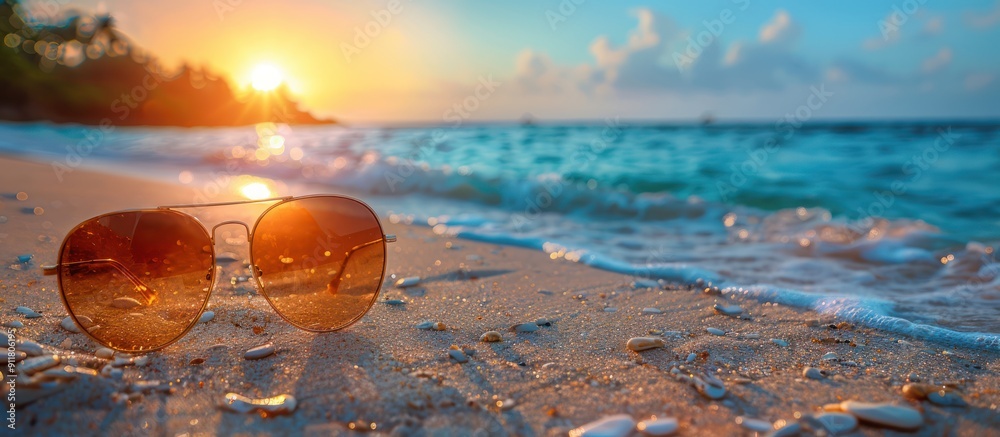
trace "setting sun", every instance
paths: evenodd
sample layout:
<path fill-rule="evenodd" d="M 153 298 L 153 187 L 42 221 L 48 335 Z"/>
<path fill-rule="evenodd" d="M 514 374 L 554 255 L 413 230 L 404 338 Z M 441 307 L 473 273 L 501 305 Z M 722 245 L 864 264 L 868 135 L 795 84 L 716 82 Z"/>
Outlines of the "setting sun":
<path fill-rule="evenodd" d="M 255 90 L 262 91 L 271 91 L 278 87 L 283 81 L 283 76 L 281 71 L 273 65 L 267 64 L 262 64 L 255 67 L 251 74 L 251 85 Z"/>
<path fill-rule="evenodd" d="M 259 200 L 269 198 L 272 194 L 270 188 L 265 184 L 261 182 L 252 182 L 242 187 L 240 191 L 247 198 L 251 200 Z"/>

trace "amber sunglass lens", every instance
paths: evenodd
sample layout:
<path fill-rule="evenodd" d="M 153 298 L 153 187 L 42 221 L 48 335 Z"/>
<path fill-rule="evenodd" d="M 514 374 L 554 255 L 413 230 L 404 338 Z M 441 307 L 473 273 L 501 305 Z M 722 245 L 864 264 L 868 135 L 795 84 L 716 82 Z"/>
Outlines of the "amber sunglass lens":
<path fill-rule="evenodd" d="M 250 250 L 261 289 L 277 312 L 291 323 L 303 329 L 315 331 L 329 331 L 344 328 L 362 317 L 374 302 L 383 278 L 385 259 L 385 245 L 381 228 L 376 216 L 366 205 L 353 199 L 337 197 L 311 197 L 284 202 L 266 211 L 255 226 Z"/>
<path fill-rule="evenodd" d="M 66 239 L 60 255 L 60 285 L 67 308 L 79 326 L 102 344 L 115 349 L 132 352 L 159 349 L 178 339 L 195 324 L 208 299 L 214 275 L 214 259 L 211 240 L 204 228 L 192 217 L 171 210 L 150 210 L 115 213 L 94 218 L 76 227 Z"/>

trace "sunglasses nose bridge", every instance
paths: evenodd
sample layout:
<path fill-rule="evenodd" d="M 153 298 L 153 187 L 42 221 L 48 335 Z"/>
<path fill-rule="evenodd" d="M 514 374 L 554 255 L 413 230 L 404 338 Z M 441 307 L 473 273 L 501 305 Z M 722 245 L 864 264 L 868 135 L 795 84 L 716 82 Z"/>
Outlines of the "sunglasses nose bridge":
<path fill-rule="evenodd" d="M 238 225 L 243 227 L 246 232 L 247 240 L 250 241 L 250 232 L 251 234 L 250 226 L 246 223 L 241 221 L 235 220 L 227 220 L 229 221 L 224 221 L 217 224 L 212 227 L 211 235 L 213 242 L 216 241 L 216 230 L 220 227 L 227 225 Z"/>

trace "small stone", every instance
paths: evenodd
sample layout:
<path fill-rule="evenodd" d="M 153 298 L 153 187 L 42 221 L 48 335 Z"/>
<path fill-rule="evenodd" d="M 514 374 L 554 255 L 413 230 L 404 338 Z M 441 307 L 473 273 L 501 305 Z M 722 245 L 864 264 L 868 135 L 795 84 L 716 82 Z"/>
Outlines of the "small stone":
<path fill-rule="evenodd" d="M 401 288 L 411 287 L 420 284 L 421 278 L 417 276 L 402 278 L 396 281 L 395 286 Z"/>
<path fill-rule="evenodd" d="M 435 322 L 428 320 L 420 323 L 416 325 L 416 328 L 425 330 L 430 329 L 434 326 L 436 322 Z"/>
<path fill-rule="evenodd" d="M 24 254 L 26 255 L 18 255 L 17 257 L 17 261 L 21 263 L 27 263 L 31 261 L 33 257 L 33 256 L 29 254 Z"/>
<path fill-rule="evenodd" d="M 649 308 L 644 308 L 642 311 L 643 314 L 660 314 L 663 312 L 657 308 L 647 307 Z"/>
<path fill-rule="evenodd" d="M 622 413 L 617 415 L 607 416 L 578 428 L 569 431 L 569 437 L 625 437 L 631 434 L 636 427 L 636 422 L 629 416 Z"/>
<path fill-rule="evenodd" d="M 766 432 L 772 430 L 772 425 L 770 422 L 763 420 L 745 417 L 746 416 L 738 416 L 736 419 L 736 423 L 741 426 L 751 431 L 760 432 Z"/>
<path fill-rule="evenodd" d="M 917 383 L 905 384 L 902 390 L 903 395 L 909 398 L 917 400 L 926 400 L 937 405 L 946 406 L 966 406 L 967 404 L 959 391 L 946 386 Z"/>
<path fill-rule="evenodd" d="M 821 361 L 834 361 L 838 359 L 838 355 L 836 353 L 832 352 L 828 352 L 821 357 Z"/>
<path fill-rule="evenodd" d="M 738 316 L 743 313 L 743 309 L 737 305 L 723 305 L 717 303 L 713 305 L 713 310 L 718 314 L 730 316 Z"/>
<path fill-rule="evenodd" d="M 43 316 L 30 308 L 25 306 L 18 306 L 14 311 L 25 316 L 25 318 L 31 319 L 34 318 L 39 318 Z"/>
<path fill-rule="evenodd" d="M 640 422 L 636 425 L 636 429 L 644 435 L 652 437 L 659 437 L 668 436 L 676 432 L 678 428 L 678 420 L 675 418 L 665 418 L 657 419 L 653 419 L 645 420 Z"/>
<path fill-rule="evenodd" d="M 261 359 L 267 357 L 271 355 L 275 352 L 275 348 L 273 344 L 269 343 L 252 348 L 245 352 L 244 357 L 248 360 L 254 360 Z"/>
<path fill-rule="evenodd" d="M 112 306 L 116 308 L 123 309 L 129 309 L 137 307 L 143 304 L 137 300 L 132 298 L 126 297 L 120 297 L 112 300 Z"/>
<path fill-rule="evenodd" d="M 665 347 L 665 343 L 663 339 L 658 337 L 635 337 L 628 340 L 626 347 L 628 349 L 637 352 L 652 349 Z"/>
<path fill-rule="evenodd" d="M 858 420 L 852 415 L 844 413 L 832 412 L 820 413 L 814 417 L 829 433 L 829 434 L 834 436 L 849 432 L 856 428 L 858 424 Z"/>
<path fill-rule="evenodd" d="M 514 325 L 510 328 L 510 331 L 515 332 L 533 332 L 538 331 L 539 327 L 536 323 L 532 322 L 523 323 Z"/>
<path fill-rule="evenodd" d="M 18 368 L 19 371 L 25 375 L 29 376 L 53 367 L 61 363 L 61 357 L 57 355 L 45 355 L 26 359 L 22 361 Z"/>
<path fill-rule="evenodd" d="M 141 357 L 136 357 L 134 361 L 135 366 L 140 367 L 146 366 L 149 362 L 149 360 L 150 360 L 148 356 L 139 356 Z"/>
<path fill-rule="evenodd" d="M 3 324 L 5 327 L 19 329 L 24 327 L 24 325 L 21 321 L 15 320 L 7 322 Z"/>
<path fill-rule="evenodd" d="M 297 405 L 295 397 L 291 395 L 280 395 L 269 398 L 259 399 L 253 399 L 242 396 L 235 393 L 229 393 L 225 395 L 222 407 L 231 411 L 244 414 L 258 411 L 267 415 L 287 414 L 293 412 Z"/>
<path fill-rule="evenodd" d="M 910 382 L 920 382 L 920 378 L 919 378 L 918 374 L 914 373 L 910 373 L 907 377 L 907 381 Z"/>
<path fill-rule="evenodd" d="M 44 351 L 41 345 L 37 343 L 30 341 L 22 341 L 17 343 L 16 349 L 26 353 L 29 356 L 36 356 L 43 355 Z"/>
<path fill-rule="evenodd" d="M 538 293 L 549 296 L 553 295 L 554 293 L 551 291 L 543 289 L 538 290 Z"/>
<path fill-rule="evenodd" d="M 694 353 L 690 353 L 686 359 L 686 362 L 693 362 L 697 359 L 697 355 Z"/>
<path fill-rule="evenodd" d="M 76 324 L 72 317 L 67 316 L 60 322 L 60 326 L 64 329 L 70 332 L 75 333 L 80 333 L 80 328 Z"/>
<path fill-rule="evenodd" d="M 109 348 L 103 347 L 98 349 L 97 349 L 95 353 L 96 357 L 103 359 L 111 359 L 114 355 L 114 351 Z"/>
<path fill-rule="evenodd" d="M 795 422 L 791 422 L 775 430 L 768 435 L 768 437 L 792 437 L 799 436 L 802 431 L 802 427 L 799 423 Z"/>
<path fill-rule="evenodd" d="M 454 360 L 459 363 L 464 363 L 468 362 L 468 358 L 466 354 L 462 350 L 458 349 L 449 349 L 448 353 L 450 357 Z"/>
<path fill-rule="evenodd" d="M 502 336 L 500 332 L 496 331 L 486 331 L 480 338 L 480 342 L 498 342 L 502 341 Z"/>
<path fill-rule="evenodd" d="M 825 379 L 825 372 L 817 368 L 813 367 L 807 367 L 803 369 L 803 376 L 810 379 L 819 380 Z"/>
<path fill-rule="evenodd" d="M 430 328 L 431 329 L 437 331 L 443 331 L 447 329 L 447 325 L 442 322 L 434 322 Z"/>
<path fill-rule="evenodd" d="M 604 312 L 611 313 L 615 312 L 619 309 L 616 307 L 605 307 L 603 310 Z"/>
<path fill-rule="evenodd" d="M 73 343 L 71 338 L 67 337 L 60 343 L 59 348 L 64 349 L 64 350 L 72 348 Z"/>
<path fill-rule="evenodd" d="M 771 341 L 772 342 L 777 345 L 783 347 L 785 347 L 790 346 L 788 342 L 784 340 L 775 338 L 772 338 Z"/>
<path fill-rule="evenodd" d="M 550 327 L 552 326 L 552 322 L 546 318 L 540 318 L 534 323 L 540 327 Z"/>
<path fill-rule="evenodd" d="M 706 328 L 706 331 L 711 334 L 719 336 L 723 336 L 726 334 L 723 330 L 716 328 L 712 327 L 708 327 L 710 328 Z"/>
<path fill-rule="evenodd" d="M 206 311 L 200 316 L 199 321 L 199 323 L 206 323 L 214 319 L 215 315 L 214 311 Z"/>
<path fill-rule="evenodd" d="M 920 412 L 912 408 L 904 406 L 885 403 L 872 403 L 853 401 L 845 401 L 840 404 L 842 409 L 863 421 L 874 424 L 904 430 L 916 430 L 923 422 L 923 418 Z"/>
<path fill-rule="evenodd" d="M 399 299 L 387 299 L 383 301 L 383 302 L 388 305 L 396 306 L 405 305 L 407 302 L 403 300 Z"/>

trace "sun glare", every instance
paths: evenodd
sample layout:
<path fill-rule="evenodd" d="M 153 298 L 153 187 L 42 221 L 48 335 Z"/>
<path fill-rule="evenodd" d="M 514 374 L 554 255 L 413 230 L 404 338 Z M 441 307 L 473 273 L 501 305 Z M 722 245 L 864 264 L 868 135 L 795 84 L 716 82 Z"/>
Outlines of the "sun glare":
<path fill-rule="evenodd" d="M 271 195 L 271 190 L 266 184 L 259 182 L 252 182 L 242 187 L 240 191 L 247 198 L 251 200 L 259 200 L 269 198 Z"/>
<path fill-rule="evenodd" d="M 273 65 L 267 64 L 260 64 L 254 68 L 251 74 L 251 85 L 255 90 L 262 91 L 271 91 L 278 87 L 283 81 L 283 76 L 281 71 Z"/>

